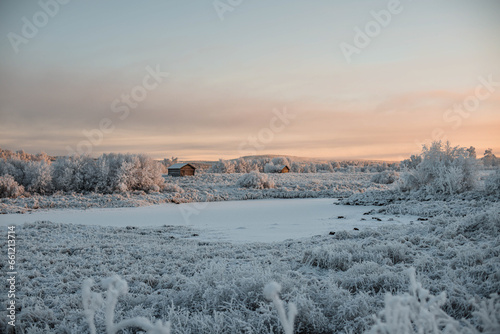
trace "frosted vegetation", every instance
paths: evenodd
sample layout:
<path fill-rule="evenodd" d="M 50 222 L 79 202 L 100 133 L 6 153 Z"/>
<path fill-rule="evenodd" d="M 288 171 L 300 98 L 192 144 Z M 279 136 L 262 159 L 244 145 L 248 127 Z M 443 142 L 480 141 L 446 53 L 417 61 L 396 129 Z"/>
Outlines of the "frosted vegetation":
<path fill-rule="evenodd" d="M 0 159 L 0 175 L 11 175 L 17 184 L 24 187 L 29 193 L 46 194 L 51 194 L 58 191 L 65 192 L 81 192 L 109 193 L 142 190 L 148 192 L 159 192 L 164 185 L 161 165 L 152 159 L 144 155 L 116 154 L 105 154 L 96 159 L 86 156 L 61 157 L 51 164 L 47 159 L 38 161 L 15 159 Z"/>
<path fill-rule="evenodd" d="M 361 205 L 376 205 L 383 206 L 380 211 L 395 214 L 411 214 L 422 215 L 430 217 L 441 214 L 464 216 L 472 212 L 477 212 L 492 204 L 498 204 L 500 193 L 500 171 L 490 162 L 497 158 L 493 155 L 479 162 L 473 153 L 473 148 L 452 147 L 449 143 L 434 142 L 430 147 L 424 146 L 421 156 L 413 156 L 401 163 L 402 168 L 399 179 L 393 183 L 393 187 L 389 188 L 384 191 L 372 190 L 357 193 L 341 201 L 342 204 Z M 383 183 L 389 178 L 385 175 L 391 172 L 384 172 L 373 177 L 371 181 Z M 494 168 L 493 170 L 485 169 L 485 162 L 489 163 L 488 168 Z"/>
<path fill-rule="evenodd" d="M 500 300 L 494 294 L 500 290 L 500 209 L 495 207 L 481 213 L 455 218 L 440 216 L 421 223 L 397 228 L 389 226 L 363 231 L 338 231 L 333 235 L 323 235 L 308 239 L 267 244 L 263 243 L 237 244 L 196 241 L 192 236 L 194 232 L 186 227 L 118 228 L 37 222 L 20 226 L 16 234 L 22 242 L 23 251 L 18 253 L 18 319 L 16 330 L 20 333 L 90 333 L 88 318 L 93 315 L 96 333 L 106 333 L 110 310 L 96 298 L 81 299 L 91 293 L 102 293 L 105 300 L 111 277 L 117 275 L 127 282 L 127 294 L 120 293 L 114 308 L 113 325 L 139 318 L 141 324 L 164 325 L 170 321 L 171 333 L 278 333 L 284 328 L 274 302 L 268 302 L 272 292 L 262 293 L 267 284 L 277 281 L 281 286 L 280 296 L 284 304 L 286 319 L 292 319 L 292 302 L 297 308 L 293 333 L 359 333 L 370 330 L 374 333 L 416 333 L 418 328 L 436 328 L 435 333 L 466 333 L 473 327 L 477 332 L 494 333 L 499 331 Z M 138 327 L 127 327 L 121 333 L 137 333 Z M 408 273 L 410 267 L 415 267 L 417 284 Z M 84 312 L 84 305 L 93 305 L 94 313 Z M 0 317 L 0 328 L 5 328 L 7 317 Z M 6 295 L 2 293 L 0 302 L 5 303 Z M 1 240 L 0 247 L 5 247 L 6 240 Z M 91 279 L 96 283 L 92 285 L 85 279 Z"/>
<path fill-rule="evenodd" d="M 174 178 L 165 175 L 166 166 L 176 162 L 174 158 L 165 160 L 161 163 L 143 155 L 106 154 L 96 159 L 88 157 L 62 157 L 51 163 L 46 155 L 31 156 L 24 153 L 0 153 L 0 213 L 26 212 L 42 208 L 77 208 L 138 206 L 171 202 L 175 203 L 275 198 L 306 198 L 327 197 L 344 198 L 343 204 L 366 205 L 381 205 L 386 212 L 400 214 L 405 213 L 433 215 L 453 212 L 457 214 L 478 210 L 487 202 L 496 201 L 500 192 L 500 178 L 497 165 L 498 158 L 488 149 L 483 159 L 476 159 L 473 147 L 466 149 L 436 142 L 429 147 L 424 147 L 422 154 L 396 164 L 365 162 L 334 162 L 317 164 L 305 162 L 294 162 L 287 158 L 256 158 L 217 162 L 208 170 L 200 167 L 195 177 Z M 290 165 L 292 172 L 287 174 L 263 173 L 264 170 L 275 171 L 275 166 Z"/>
<path fill-rule="evenodd" d="M 32 209 L 53 207 L 134 206 L 158 203 L 268 198 L 333 197 L 348 205 L 378 205 L 380 213 L 419 215 L 419 223 L 396 227 L 387 225 L 376 229 L 341 231 L 311 238 L 273 243 L 238 244 L 196 241 L 200 232 L 184 227 L 120 228 L 36 222 L 22 225 L 16 231 L 24 251 L 18 253 L 17 331 L 21 333 L 151 333 L 500 333 L 500 242 L 500 174 L 496 158 L 491 152 L 482 159 L 476 159 L 474 150 L 434 143 L 399 165 L 358 166 L 291 162 L 291 174 L 262 173 L 284 163 L 284 158 L 220 161 L 198 176 L 181 178 L 162 177 L 162 165 L 144 156 L 108 154 L 94 160 L 86 157 L 61 158 L 53 162 L 43 156 L 7 156 L 0 160 L 0 194 L 5 197 L 0 204 L 3 212 L 25 212 Z M 5 328 L 7 317 L 0 317 L 0 328 Z M 6 294 L 1 294 L 0 302 L 5 304 Z M 6 248 L 6 240 L 0 240 L 0 247 Z M 3 258 L 0 269 L 7 267 Z"/>
<path fill-rule="evenodd" d="M 246 188 L 263 189 L 269 189 L 275 187 L 274 181 L 269 178 L 267 174 L 260 173 L 256 171 L 254 171 L 243 175 L 238 179 L 237 184 L 238 187 Z"/>
<path fill-rule="evenodd" d="M 469 151 L 462 147 L 453 147 L 448 143 L 444 145 L 440 142 L 434 142 L 430 147 L 424 146 L 421 156 L 421 162 L 414 167 L 410 165 L 411 167 L 405 170 L 401 179 L 400 188 L 403 192 L 415 190 L 422 190 L 431 194 L 447 194 L 451 195 L 464 192 L 475 188 L 478 178 L 478 165 L 475 156 L 471 156 Z"/>
<path fill-rule="evenodd" d="M 240 173 L 231 174 L 201 173 L 195 176 L 185 177 L 167 177 L 163 189 L 159 192 L 131 191 L 108 194 L 94 193 L 56 192 L 51 195 L 38 195 L 22 196 L 15 198 L 0 198 L 0 212 L 8 213 L 27 212 L 31 210 L 51 208 L 125 207 L 141 206 L 164 203 L 177 203 L 258 199 L 281 198 L 331 198 L 346 197 L 359 192 L 371 189 L 388 189 L 387 185 L 377 184 L 370 181 L 373 173 L 328 173 L 306 174 L 293 173 L 285 174 L 267 174 L 261 173 L 253 177 L 260 179 L 267 178 L 266 186 L 274 184 L 274 187 L 259 189 L 259 182 L 257 188 L 244 186 L 238 183 L 240 179 L 253 178 Z"/>

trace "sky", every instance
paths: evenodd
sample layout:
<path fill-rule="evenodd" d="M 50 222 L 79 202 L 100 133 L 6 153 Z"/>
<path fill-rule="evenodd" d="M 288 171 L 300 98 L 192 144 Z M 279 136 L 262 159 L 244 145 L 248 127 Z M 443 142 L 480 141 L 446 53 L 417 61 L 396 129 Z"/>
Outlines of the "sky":
<path fill-rule="evenodd" d="M 47 0 L 33 1 L 1 0 L 0 5 L 0 148 L 34 153 L 43 151 L 50 155 L 87 154 L 94 156 L 109 152 L 146 153 L 157 159 L 175 156 L 182 160 L 212 160 L 262 154 L 276 154 L 319 158 L 401 160 L 419 152 L 422 144 L 437 140 L 449 140 L 452 145 L 475 146 L 479 157 L 489 147 L 500 156 L 500 2 L 496 0 L 472 1 L 421 0 L 357 1 L 323 0 L 199 0 L 117 1 Z"/>

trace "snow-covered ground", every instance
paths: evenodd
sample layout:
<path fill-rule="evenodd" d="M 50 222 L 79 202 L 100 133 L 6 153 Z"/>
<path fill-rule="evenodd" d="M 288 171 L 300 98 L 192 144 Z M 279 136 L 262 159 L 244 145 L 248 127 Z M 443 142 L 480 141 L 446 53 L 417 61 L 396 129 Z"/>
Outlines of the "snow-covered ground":
<path fill-rule="evenodd" d="M 392 185 L 374 185 L 368 175 L 335 173 L 314 175 L 271 175 L 277 187 L 270 189 L 250 189 L 237 187 L 238 175 L 202 175 L 192 178 L 169 180 L 174 186 L 166 193 L 84 194 L 60 194 L 1 200 L 0 209 L 3 213 L 22 212 L 26 214 L 0 214 L 0 230 L 5 231 L 8 225 L 16 224 L 16 292 L 17 332 L 30 334 L 53 333 L 89 333 L 89 326 L 83 315 L 82 284 L 88 277 L 96 281 L 92 291 L 103 292 L 106 278 L 117 274 L 129 283 L 129 294 L 120 297 L 116 310 L 116 321 L 138 316 L 172 322 L 172 333 L 279 333 L 281 329 L 276 312 L 262 294 L 263 287 L 272 280 L 282 284 L 282 300 L 296 304 L 299 312 L 295 324 L 295 333 L 362 333 L 375 324 L 373 315 L 382 310 L 387 293 L 402 296 L 400 301 L 423 305 L 426 310 L 412 309 L 426 325 L 439 322 L 444 328 L 442 309 L 453 318 L 448 333 L 498 333 L 500 328 L 500 300 L 494 293 L 500 291 L 500 205 L 497 193 L 486 194 L 482 189 L 452 196 L 431 196 L 422 192 L 402 194 Z M 417 280 L 437 298 L 423 297 L 410 288 L 409 268 L 415 268 Z M 98 333 L 105 333 L 104 310 L 101 306 L 95 316 Z M 387 301 L 388 313 L 395 315 L 406 310 L 401 304 Z M 0 316 L 0 332 L 6 327 L 7 317 Z M 7 256 L 0 259 L 0 269 L 7 268 Z M 479 314 L 477 305 L 487 302 L 489 306 Z M 0 249 L 7 249 L 7 238 L 1 238 Z M 0 294 L 0 304 L 6 304 L 7 294 Z M 137 329 L 129 328 L 123 334 L 138 333 Z"/>
<path fill-rule="evenodd" d="M 373 315 L 382 310 L 386 294 L 401 295 L 411 292 L 402 299 L 412 305 L 422 303 L 425 311 L 414 310 L 421 324 L 443 323 L 441 309 L 458 321 L 446 333 L 479 333 L 464 327 L 487 328 L 481 332 L 497 333 L 500 326 L 500 300 L 490 294 L 500 291 L 500 211 L 498 206 L 466 217 L 437 217 L 415 224 L 403 224 L 396 228 L 383 222 L 381 227 L 361 230 L 337 231 L 334 236 L 326 233 L 314 237 L 270 243 L 232 243 L 220 241 L 201 241 L 192 236 L 196 231 L 184 226 L 128 227 L 82 225 L 41 221 L 19 225 L 16 229 L 16 315 L 16 332 L 31 334 L 64 333 L 89 333 L 89 326 L 83 315 L 82 286 L 87 277 L 96 281 L 92 291 L 102 292 L 106 278 L 117 274 L 129 283 L 129 293 L 119 298 L 115 313 L 116 322 L 138 316 L 172 322 L 172 333 L 280 333 L 281 329 L 276 311 L 262 293 L 265 284 L 275 281 L 282 285 L 281 299 L 297 304 L 298 314 L 295 324 L 295 333 L 362 333 L 374 324 Z M 415 268 L 418 281 L 437 298 L 418 295 L 408 289 L 410 282 L 409 267 Z M 99 308 L 95 318 L 98 333 L 105 333 L 104 308 Z M 410 312 L 399 304 L 386 304 L 391 314 Z M 491 305 L 488 312 L 475 313 L 476 305 L 487 300 Z M 316 219 L 335 217 L 338 208 L 325 201 L 326 206 L 332 208 L 334 215 L 315 215 Z M 0 332 L 8 326 L 4 310 L 0 319 Z M 8 215 L 1 218 L 20 217 L 27 220 L 34 215 Z M 7 256 L 0 258 L 0 268 L 7 268 Z M 1 238 L 0 249 L 7 249 L 7 238 Z M 6 306 L 7 294 L 1 293 L 0 303 Z M 138 333 L 137 328 L 123 330 L 124 334 Z M 143 224 L 150 225 L 145 216 Z"/>
<path fill-rule="evenodd" d="M 396 216 L 375 214 L 377 207 L 361 206 L 335 205 L 336 199 L 280 199 L 192 203 L 175 204 L 167 203 L 154 206 L 126 208 L 116 208 L 77 210 L 65 210 L 61 209 L 35 212 L 23 215 L 11 214 L 0 216 L 0 225 L 22 224 L 26 222 L 47 221 L 58 223 L 122 227 L 131 226 L 136 227 L 185 226 L 198 230 L 196 238 L 212 241 L 251 242 L 270 242 L 309 237 L 326 233 L 357 229 L 362 230 L 369 227 L 406 224 L 417 221 L 418 217 L 407 215 Z"/>

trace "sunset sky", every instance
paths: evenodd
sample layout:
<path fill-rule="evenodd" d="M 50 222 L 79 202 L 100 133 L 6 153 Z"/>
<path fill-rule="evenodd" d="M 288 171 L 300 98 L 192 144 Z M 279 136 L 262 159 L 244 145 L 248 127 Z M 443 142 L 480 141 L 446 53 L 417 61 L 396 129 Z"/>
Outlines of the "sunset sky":
<path fill-rule="evenodd" d="M 399 160 L 419 151 L 420 145 L 434 139 L 448 139 L 455 145 L 476 147 L 479 157 L 490 146 L 500 156 L 500 1 L 400 1 L 271 0 L 267 1 L 244 0 L 80 1 L 45 0 L 37 1 L 2 0 L 0 6 L 0 147 L 13 150 L 23 149 L 30 153 L 45 152 L 52 155 L 64 155 L 76 152 L 98 155 L 105 152 L 147 153 L 155 158 L 176 156 L 182 160 L 230 158 L 258 154 L 273 154 L 340 159 L 376 159 Z"/>

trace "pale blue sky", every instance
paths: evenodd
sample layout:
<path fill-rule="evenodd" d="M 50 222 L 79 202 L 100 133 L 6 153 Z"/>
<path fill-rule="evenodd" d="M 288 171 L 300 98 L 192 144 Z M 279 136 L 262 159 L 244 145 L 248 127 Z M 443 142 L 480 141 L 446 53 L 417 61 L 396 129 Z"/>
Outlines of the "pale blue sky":
<path fill-rule="evenodd" d="M 269 126 L 273 108 L 286 109 L 297 117 L 258 152 L 322 157 L 401 158 L 418 149 L 416 143 L 429 139 L 434 128 L 443 129 L 453 144 L 477 146 L 479 152 L 488 146 L 500 149 L 500 136 L 496 133 L 500 126 L 500 87 L 455 129 L 442 118 L 447 109 L 469 97 L 479 83 L 478 77 L 491 75 L 496 82 L 500 82 L 499 1 L 401 1 L 402 13 L 392 16 L 390 23 L 348 64 L 341 51 L 340 42 L 353 43 L 355 26 L 362 28 L 373 19 L 370 12 L 386 9 L 389 1 L 244 1 L 220 20 L 212 1 L 71 1 L 60 8 L 28 43 L 19 45 L 19 52 L 15 53 L 8 38 L 9 32 L 22 35 L 23 17 L 31 21 L 41 8 L 37 1 L 6 0 L 0 4 L 0 147 L 34 152 L 43 150 L 50 154 L 67 154 L 67 146 L 74 147 L 86 139 L 82 131 L 96 129 L 103 118 L 110 118 L 116 128 L 91 149 L 93 155 L 111 151 L 148 153 L 156 157 L 175 155 L 185 159 L 200 158 L 236 157 L 242 154 L 239 145 Z M 145 66 L 158 67 L 170 74 L 124 121 L 109 109 L 111 102 L 141 83 L 147 73 Z"/>

